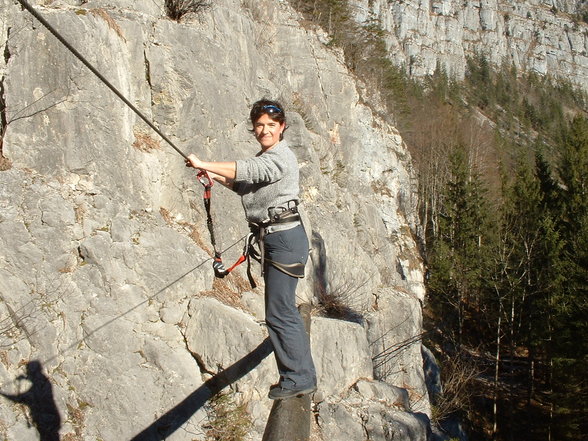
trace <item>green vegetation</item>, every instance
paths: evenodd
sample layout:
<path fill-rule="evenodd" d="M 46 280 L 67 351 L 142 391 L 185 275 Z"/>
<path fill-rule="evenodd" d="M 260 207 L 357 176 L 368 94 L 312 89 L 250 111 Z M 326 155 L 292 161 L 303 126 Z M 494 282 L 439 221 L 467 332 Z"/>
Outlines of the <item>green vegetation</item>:
<path fill-rule="evenodd" d="M 465 81 L 452 81 L 441 67 L 430 77 L 416 82 L 389 61 L 379 25 L 375 20 L 364 27 L 355 23 L 346 0 L 292 1 L 312 25 L 323 27 L 331 37 L 331 43 L 342 49 L 349 67 L 360 78 L 378 90 L 410 150 L 419 174 L 423 252 L 428 270 L 428 301 L 425 314 L 430 337 L 428 343 L 442 364 L 446 382 L 458 371 L 450 362 L 458 359 L 472 363 L 477 378 L 467 377 L 467 388 L 460 384 L 452 386 L 454 396 L 434 404 L 439 421 L 454 413 L 462 417 L 473 440 L 586 440 L 588 436 L 588 380 L 585 375 L 588 358 L 588 116 L 586 94 L 566 82 L 528 72 L 519 72 L 510 65 L 492 66 L 482 53 L 468 59 Z"/>
<path fill-rule="evenodd" d="M 244 440 L 252 424 L 250 416 L 247 412 L 245 404 L 239 405 L 235 403 L 233 395 L 229 393 L 219 393 L 210 399 L 206 405 L 209 422 L 205 427 L 207 441 L 240 441 Z"/>
<path fill-rule="evenodd" d="M 420 165 L 423 203 L 422 215 L 427 230 L 425 255 L 430 273 L 428 281 L 429 326 L 441 330 L 430 342 L 445 348 L 440 359 L 473 354 L 482 370 L 478 388 L 478 398 L 473 397 L 467 418 L 471 423 L 470 432 L 476 439 L 577 440 L 586 439 L 588 381 L 584 374 L 588 351 L 588 213 L 588 125 L 585 95 L 568 84 L 530 74 L 519 75 L 511 68 L 492 69 L 481 56 L 468 61 L 468 75 L 457 96 L 445 95 L 448 99 L 467 104 L 450 107 L 459 114 L 447 116 L 448 107 L 438 101 L 431 126 L 447 136 L 445 143 L 422 145 L 416 136 L 411 148 L 425 148 L 436 152 L 436 169 Z M 473 123 L 472 116 L 480 113 L 493 123 L 490 130 Z M 446 122 L 465 121 L 457 133 Z M 429 103 L 433 98 L 437 87 L 429 87 Z"/>

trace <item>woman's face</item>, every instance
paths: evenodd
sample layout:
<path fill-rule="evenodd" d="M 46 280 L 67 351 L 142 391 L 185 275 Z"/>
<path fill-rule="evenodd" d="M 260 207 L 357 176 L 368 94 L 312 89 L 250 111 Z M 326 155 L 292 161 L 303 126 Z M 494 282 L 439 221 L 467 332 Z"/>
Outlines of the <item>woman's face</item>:
<path fill-rule="evenodd" d="M 254 124 L 254 132 L 257 140 L 261 145 L 263 150 L 266 150 L 276 145 L 280 140 L 280 136 L 285 127 L 285 123 L 280 124 L 279 122 L 273 120 L 267 114 L 263 114 Z"/>

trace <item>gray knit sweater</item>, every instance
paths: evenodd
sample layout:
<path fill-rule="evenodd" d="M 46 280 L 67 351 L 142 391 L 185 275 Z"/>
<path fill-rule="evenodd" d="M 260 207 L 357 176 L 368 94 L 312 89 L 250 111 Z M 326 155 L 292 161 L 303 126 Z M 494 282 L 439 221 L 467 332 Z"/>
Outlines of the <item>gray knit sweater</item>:
<path fill-rule="evenodd" d="M 276 146 L 251 158 L 236 161 L 236 176 L 233 187 L 234 191 L 241 196 L 247 222 L 258 223 L 268 219 L 268 208 L 276 206 L 286 206 L 288 201 L 299 199 L 299 167 L 296 157 L 285 141 L 280 141 Z"/>

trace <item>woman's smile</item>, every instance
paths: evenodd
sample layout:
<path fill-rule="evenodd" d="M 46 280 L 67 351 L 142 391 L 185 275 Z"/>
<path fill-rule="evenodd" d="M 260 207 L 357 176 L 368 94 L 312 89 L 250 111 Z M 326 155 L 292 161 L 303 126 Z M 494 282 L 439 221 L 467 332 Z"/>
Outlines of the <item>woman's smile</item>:
<path fill-rule="evenodd" d="M 264 114 L 255 122 L 254 129 L 256 138 L 262 147 L 263 151 L 269 149 L 276 145 L 280 140 L 280 136 L 284 128 L 285 124 L 280 124 L 279 122 L 275 121 L 266 114 Z"/>

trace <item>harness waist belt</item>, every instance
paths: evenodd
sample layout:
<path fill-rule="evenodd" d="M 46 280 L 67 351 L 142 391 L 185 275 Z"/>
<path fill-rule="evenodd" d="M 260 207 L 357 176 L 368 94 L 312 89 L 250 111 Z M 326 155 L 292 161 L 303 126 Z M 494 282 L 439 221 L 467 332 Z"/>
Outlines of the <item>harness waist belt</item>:
<path fill-rule="evenodd" d="M 265 258 L 264 241 L 265 236 L 272 233 L 289 230 L 302 224 L 301 217 L 297 208 L 298 204 L 297 200 L 287 201 L 286 206 L 270 207 L 268 210 L 268 219 L 258 223 L 250 223 L 249 226 L 252 233 L 257 237 L 260 250 L 259 261 L 260 261 L 263 275 L 266 263 L 271 265 L 291 276 L 300 278 L 304 276 L 304 265 L 300 264 L 282 264 Z"/>
<path fill-rule="evenodd" d="M 281 223 L 273 223 L 267 226 L 261 226 L 260 229 L 264 229 L 263 236 L 276 232 L 281 231 L 285 231 L 293 228 L 301 224 L 300 220 L 295 220 L 297 221 L 293 221 Z"/>

